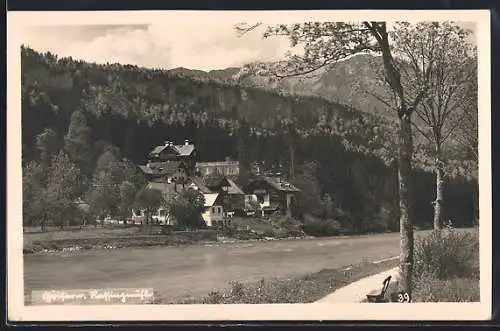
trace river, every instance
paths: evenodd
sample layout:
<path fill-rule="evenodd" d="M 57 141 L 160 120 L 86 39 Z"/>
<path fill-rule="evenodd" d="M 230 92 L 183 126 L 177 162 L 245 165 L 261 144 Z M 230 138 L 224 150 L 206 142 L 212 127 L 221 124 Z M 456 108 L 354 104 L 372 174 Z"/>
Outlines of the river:
<path fill-rule="evenodd" d="M 229 281 L 247 282 L 272 277 L 289 277 L 317 272 L 327 268 L 338 268 L 364 261 L 374 261 L 399 255 L 399 233 L 394 233 L 352 237 L 337 237 L 321 239 L 304 239 L 257 242 L 246 242 L 178 247 L 128 248 L 111 251 L 93 250 L 83 251 L 73 255 L 24 255 L 25 293 L 42 289 L 77 289 L 115 287 L 153 288 L 159 292 L 163 298 L 172 299 L 190 295 L 204 295 L 217 288 L 227 287 Z"/>

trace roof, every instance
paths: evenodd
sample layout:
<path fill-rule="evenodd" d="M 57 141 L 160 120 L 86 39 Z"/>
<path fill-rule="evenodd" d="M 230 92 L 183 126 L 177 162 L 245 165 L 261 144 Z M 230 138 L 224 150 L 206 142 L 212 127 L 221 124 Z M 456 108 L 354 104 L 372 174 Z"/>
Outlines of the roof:
<path fill-rule="evenodd" d="M 202 178 L 200 177 L 195 177 L 191 178 L 191 184 L 187 185 L 193 187 L 200 190 L 203 193 L 212 193 L 212 191 L 207 187 L 206 186 Z"/>
<path fill-rule="evenodd" d="M 292 184 L 282 179 L 278 181 L 278 177 L 263 176 L 259 176 L 258 179 L 262 179 L 263 180 L 276 189 L 280 191 L 293 192 L 300 192 L 300 190 Z"/>
<path fill-rule="evenodd" d="M 190 156 L 195 149 L 195 146 L 192 144 L 183 144 L 181 145 L 172 145 L 168 146 L 164 145 L 160 146 L 156 146 L 150 153 L 150 155 L 154 154 L 158 154 L 164 151 L 165 149 L 170 148 L 181 156 Z"/>
<path fill-rule="evenodd" d="M 167 175 L 175 173 L 178 169 L 184 166 L 184 164 L 180 161 L 167 161 L 163 162 L 157 162 L 149 163 L 147 166 L 141 165 L 139 167 L 145 174 L 156 175 L 154 174 L 161 175 Z"/>
<path fill-rule="evenodd" d="M 213 206 L 217 199 L 219 195 L 218 193 L 207 193 L 209 194 L 204 194 L 205 200 L 205 207 L 209 207 Z"/>
<path fill-rule="evenodd" d="M 159 145 L 161 146 L 156 146 L 150 153 L 150 155 L 154 154 L 158 154 L 164 151 L 165 150 L 169 149 L 173 151 L 174 153 L 178 153 L 178 152 L 174 145 L 168 145 L 170 146 L 164 145 Z"/>
<path fill-rule="evenodd" d="M 181 156 L 188 156 L 192 154 L 195 149 L 195 146 L 192 144 L 188 144 L 190 145 L 174 145 L 174 147 Z"/>
<path fill-rule="evenodd" d="M 231 194 L 244 194 L 243 190 L 239 187 L 237 185 L 233 180 L 226 177 L 227 182 L 231 185 L 228 188 L 228 193 Z"/>
<path fill-rule="evenodd" d="M 207 183 L 207 180 L 210 181 L 210 177 L 192 177 L 191 180 L 191 185 L 197 187 L 201 192 L 206 193 L 212 193 L 214 192 L 209 188 L 212 187 L 213 183 Z M 245 194 L 243 190 L 231 179 L 226 176 L 221 176 L 224 181 L 224 184 L 227 189 L 227 193 L 236 195 L 241 194 Z"/>

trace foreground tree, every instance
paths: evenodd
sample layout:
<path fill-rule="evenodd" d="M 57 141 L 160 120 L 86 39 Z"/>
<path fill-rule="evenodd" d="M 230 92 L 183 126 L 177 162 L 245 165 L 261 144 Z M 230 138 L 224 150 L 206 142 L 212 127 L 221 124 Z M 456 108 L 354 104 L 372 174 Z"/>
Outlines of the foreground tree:
<path fill-rule="evenodd" d="M 463 29 L 449 22 L 424 22 L 413 25 L 406 23 L 397 23 L 394 30 L 391 34 L 393 42 L 393 51 L 400 56 L 399 67 L 402 74 L 402 83 L 408 94 L 416 94 L 427 86 L 427 93 L 423 101 L 415 109 L 416 118 L 413 125 L 431 145 L 431 156 L 435 159 L 436 187 L 436 198 L 434 202 L 434 228 L 439 229 L 442 225 L 442 215 L 446 165 L 445 150 L 450 139 L 455 137 L 456 129 L 462 122 L 464 117 L 475 112 L 470 109 L 476 107 L 477 91 L 474 81 L 477 74 L 475 50 L 469 40 L 471 32 Z M 427 81 L 425 77 L 426 63 L 433 63 L 429 69 Z"/>
<path fill-rule="evenodd" d="M 456 138 L 465 151 L 468 159 L 471 160 L 471 167 L 470 171 L 477 180 L 477 176 L 473 174 L 477 173 L 479 161 L 478 156 L 478 109 L 477 86 L 477 74 L 471 80 L 471 85 L 473 88 L 468 90 L 468 93 L 472 93 L 473 97 L 469 99 L 471 103 L 468 111 L 464 112 L 463 116 L 457 128 Z M 473 218 L 474 217 L 475 224 L 478 224 L 479 216 L 479 187 L 475 187 L 477 188 L 473 191 L 474 195 L 473 199 L 475 207 Z"/>
<path fill-rule="evenodd" d="M 402 288 L 411 295 L 412 286 L 413 252 L 413 226 L 410 201 L 410 187 L 413 149 L 412 136 L 412 116 L 415 108 L 419 105 L 427 90 L 427 84 L 433 61 L 424 64 L 422 70 L 422 84 L 420 90 L 415 94 L 407 94 L 401 82 L 401 73 L 393 55 L 392 47 L 386 22 L 363 21 L 358 23 L 332 22 L 309 22 L 300 24 L 269 26 L 264 34 L 265 39 L 272 36 L 285 36 L 289 38 L 292 47 L 301 46 L 302 50 L 294 54 L 289 52 L 285 60 L 274 63 L 255 63 L 247 66 L 248 73 L 268 76 L 277 79 L 310 74 L 322 70 L 327 70 L 337 62 L 352 55 L 364 52 L 375 52 L 382 55 L 385 79 L 395 96 L 396 104 L 396 113 L 399 119 L 398 138 L 398 166 L 400 212 L 401 250 L 400 261 Z M 261 23 L 250 26 L 243 24 L 236 26 L 237 31 L 242 34 L 254 29 Z"/>

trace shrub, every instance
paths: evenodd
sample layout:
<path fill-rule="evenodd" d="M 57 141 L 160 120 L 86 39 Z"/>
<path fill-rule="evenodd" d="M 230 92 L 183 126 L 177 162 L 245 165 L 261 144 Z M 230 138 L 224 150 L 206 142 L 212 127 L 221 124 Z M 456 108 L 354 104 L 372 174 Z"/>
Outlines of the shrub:
<path fill-rule="evenodd" d="M 274 231 L 271 229 L 266 229 L 265 231 L 264 229 L 263 236 L 266 237 L 274 237 Z"/>
<path fill-rule="evenodd" d="M 237 231 L 237 229 L 235 227 L 231 226 L 226 226 L 228 227 L 223 227 L 220 231 L 220 232 L 223 236 L 230 237 L 234 237 L 236 235 Z"/>
<path fill-rule="evenodd" d="M 446 280 L 442 280 L 427 276 L 422 276 L 417 283 L 413 292 L 413 302 L 478 302 L 480 298 L 479 283 L 479 279 L 469 278 L 454 278 Z"/>
<path fill-rule="evenodd" d="M 243 283 L 236 281 L 232 281 L 230 282 L 231 288 L 231 296 L 236 298 L 240 298 L 244 297 L 245 294 L 244 287 Z"/>
<path fill-rule="evenodd" d="M 325 220 L 319 219 L 309 215 L 305 215 L 304 222 L 302 229 L 307 235 L 318 236 L 335 236 L 341 234 L 343 231 L 341 224 L 338 221 L 329 219 Z"/>
<path fill-rule="evenodd" d="M 203 303 L 206 304 L 219 304 L 223 303 L 224 299 L 224 297 L 220 292 L 216 291 L 213 291 L 209 293 L 208 296 L 203 299 Z"/>
<path fill-rule="evenodd" d="M 478 270 L 479 242 L 477 234 L 457 231 L 450 227 L 433 231 L 428 235 L 424 237 L 416 243 L 414 257 L 415 261 L 414 266 L 414 273 L 417 278 L 427 276 L 439 279 L 448 279 L 456 277 L 469 277 L 478 274 Z"/>
<path fill-rule="evenodd" d="M 300 222 L 293 218 L 288 216 L 279 216 L 277 217 L 273 217 L 272 219 L 272 223 L 274 227 L 286 230 L 296 230 L 300 229 Z"/>

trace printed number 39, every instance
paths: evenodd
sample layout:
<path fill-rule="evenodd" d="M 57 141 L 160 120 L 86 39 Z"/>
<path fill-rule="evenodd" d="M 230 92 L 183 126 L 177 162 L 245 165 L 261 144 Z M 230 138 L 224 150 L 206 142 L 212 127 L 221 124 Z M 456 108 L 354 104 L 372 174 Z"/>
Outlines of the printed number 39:
<path fill-rule="evenodd" d="M 402 303 L 406 303 L 410 302 L 410 298 L 411 299 L 408 293 L 404 292 L 400 292 L 398 295 L 398 302 Z"/>

